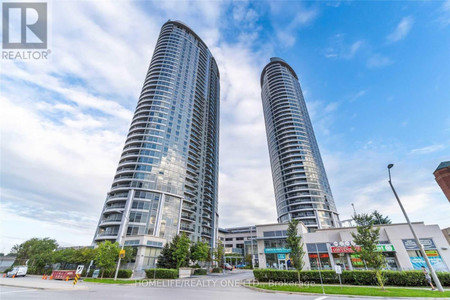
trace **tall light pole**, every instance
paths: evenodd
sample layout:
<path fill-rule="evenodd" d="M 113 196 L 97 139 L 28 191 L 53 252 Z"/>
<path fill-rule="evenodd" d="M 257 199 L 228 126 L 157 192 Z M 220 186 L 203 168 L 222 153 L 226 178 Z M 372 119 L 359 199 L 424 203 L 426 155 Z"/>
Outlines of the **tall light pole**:
<path fill-rule="evenodd" d="M 411 230 L 415 240 L 417 246 L 418 246 L 432 276 L 437 288 L 440 292 L 444 291 L 438 277 L 435 272 L 427 256 L 422 244 L 421 244 L 419 239 L 414 229 L 404 208 L 394 188 L 391 179 L 391 175 L 390 170 L 394 165 L 392 164 L 387 165 L 389 176 L 389 181 L 388 181 L 395 196 L 403 213 L 408 224 Z"/>

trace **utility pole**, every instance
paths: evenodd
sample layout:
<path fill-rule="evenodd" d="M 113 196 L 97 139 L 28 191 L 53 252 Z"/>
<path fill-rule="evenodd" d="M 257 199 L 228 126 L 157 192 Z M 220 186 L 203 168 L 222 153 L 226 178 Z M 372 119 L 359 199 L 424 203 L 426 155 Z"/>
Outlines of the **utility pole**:
<path fill-rule="evenodd" d="M 440 292 L 444 291 L 442 286 L 437 275 L 428 258 L 422 244 L 421 244 L 419 239 L 415 231 L 405 210 L 394 188 L 391 179 L 391 175 L 390 170 L 394 165 L 392 164 L 387 165 L 389 176 L 389 181 L 388 181 L 395 196 L 401 209 L 410 228 L 414 237 L 416 244 L 419 248 L 422 255 L 423 256 L 426 263 L 435 283 L 437 288 Z"/>
<path fill-rule="evenodd" d="M 119 256 L 119 257 L 116 268 L 114 279 L 115 282 L 117 279 L 119 268 L 120 266 L 122 253 L 124 249 L 124 243 L 125 243 L 124 239 L 126 235 L 129 216 L 129 214 L 132 204 L 135 190 L 133 189 L 131 190 L 130 190 L 129 194 L 123 214 L 124 221 L 120 228 L 121 232 L 119 232 L 119 241 L 118 241 L 121 246 L 121 250 Z"/>

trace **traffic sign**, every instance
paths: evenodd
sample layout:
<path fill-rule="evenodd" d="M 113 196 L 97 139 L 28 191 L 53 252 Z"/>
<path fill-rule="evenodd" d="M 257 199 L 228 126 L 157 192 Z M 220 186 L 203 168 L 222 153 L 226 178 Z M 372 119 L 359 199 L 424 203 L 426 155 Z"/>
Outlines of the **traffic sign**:
<path fill-rule="evenodd" d="M 82 274 L 83 268 L 84 270 L 84 265 L 78 265 L 77 267 L 76 274 Z"/>
<path fill-rule="evenodd" d="M 335 272 L 338 274 L 342 274 L 342 270 L 341 266 L 337 265 L 335 265 Z"/>
<path fill-rule="evenodd" d="M 125 252 L 126 252 L 123 248 L 121 251 L 120 249 L 119 256 L 120 258 L 124 258 L 125 256 Z"/>

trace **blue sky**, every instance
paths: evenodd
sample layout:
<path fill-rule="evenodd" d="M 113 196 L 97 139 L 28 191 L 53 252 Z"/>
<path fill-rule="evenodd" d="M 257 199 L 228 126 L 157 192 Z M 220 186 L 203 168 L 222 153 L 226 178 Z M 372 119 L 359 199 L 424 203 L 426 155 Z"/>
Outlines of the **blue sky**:
<path fill-rule="evenodd" d="M 193 2 L 171 1 L 85 1 L 81 2 L 67 1 L 50 2 L 50 48 L 52 52 L 50 61 L 1 61 L 1 212 L 1 233 L 0 252 L 8 252 L 11 246 L 34 236 L 55 238 L 63 245 L 90 245 L 106 194 L 109 189 L 129 125 L 160 28 L 167 19 L 181 20 L 201 36 L 217 60 L 221 74 L 221 113 L 219 200 L 220 227 L 276 222 L 276 214 L 260 94 L 259 77 L 262 69 L 273 55 L 286 60 L 298 73 L 341 220 L 349 218 L 354 204 L 359 213 L 377 209 L 397 222 L 404 220 L 387 183 L 386 164 L 394 163 L 394 182 L 412 220 L 449 227 L 449 203 L 434 180 L 432 173 L 440 161 L 450 160 L 450 1 L 442 1 L 234 1 L 205 1 Z"/>

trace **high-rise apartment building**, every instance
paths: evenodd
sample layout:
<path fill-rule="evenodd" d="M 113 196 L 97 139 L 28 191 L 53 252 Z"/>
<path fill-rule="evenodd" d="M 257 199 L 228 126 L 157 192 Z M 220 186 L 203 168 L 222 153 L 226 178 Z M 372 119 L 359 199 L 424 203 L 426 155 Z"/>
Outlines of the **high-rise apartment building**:
<path fill-rule="evenodd" d="M 270 62 L 263 69 L 260 81 L 262 89 L 262 98 L 266 129 L 278 217 L 278 222 L 283 223 L 293 219 L 299 219 L 311 230 L 323 228 L 340 227 L 339 218 L 328 181 L 300 85 L 295 71 L 283 60 L 279 58 L 271 58 Z"/>
<path fill-rule="evenodd" d="M 164 243 L 183 231 L 194 241 L 206 241 L 213 247 L 217 238 L 218 210 L 218 154 L 219 132 L 219 98 L 220 88 L 218 67 L 207 46 L 194 31 L 181 22 L 168 20 L 162 27 L 125 143 L 111 188 L 105 202 L 94 239 L 98 243 L 106 240 L 117 241 L 137 248 L 135 269 L 151 268 Z"/>

